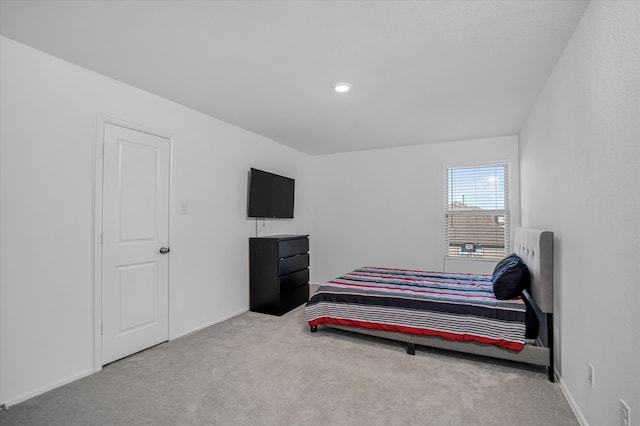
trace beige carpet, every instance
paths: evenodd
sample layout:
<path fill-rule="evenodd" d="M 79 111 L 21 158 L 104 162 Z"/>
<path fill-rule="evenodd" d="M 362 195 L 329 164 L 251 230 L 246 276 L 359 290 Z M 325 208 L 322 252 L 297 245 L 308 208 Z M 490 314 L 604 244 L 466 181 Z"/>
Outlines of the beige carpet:
<path fill-rule="evenodd" d="M 158 346 L 107 366 L 101 372 L 11 407 L 0 414 L 0 425 L 378 425 L 578 425 L 577 421 L 558 385 L 548 381 L 544 370 L 510 363 L 464 356 L 418 347 L 415 356 L 407 355 L 402 344 L 322 328 L 312 335 L 304 321 L 303 306 L 281 317 L 276 317 L 250 312 L 182 338 Z"/>

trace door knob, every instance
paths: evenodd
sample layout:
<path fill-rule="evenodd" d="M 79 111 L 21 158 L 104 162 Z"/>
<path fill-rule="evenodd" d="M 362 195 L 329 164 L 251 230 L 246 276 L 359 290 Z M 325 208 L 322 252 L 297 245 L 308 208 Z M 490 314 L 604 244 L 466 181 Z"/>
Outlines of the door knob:
<path fill-rule="evenodd" d="M 162 255 L 166 254 L 170 252 L 170 248 L 168 247 L 161 247 L 159 251 Z"/>

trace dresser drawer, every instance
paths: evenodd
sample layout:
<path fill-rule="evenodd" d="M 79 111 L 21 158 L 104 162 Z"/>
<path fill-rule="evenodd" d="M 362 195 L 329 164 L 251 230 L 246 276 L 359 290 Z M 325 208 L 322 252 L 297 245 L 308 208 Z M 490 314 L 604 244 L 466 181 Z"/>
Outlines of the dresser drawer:
<path fill-rule="evenodd" d="M 303 304 L 307 303 L 309 299 L 309 287 L 308 283 L 298 287 L 289 292 L 285 293 L 280 296 L 280 312 L 286 312 L 294 308 Z"/>
<path fill-rule="evenodd" d="M 292 273 L 293 272 L 307 268 L 309 265 L 309 255 L 305 253 L 305 254 L 298 255 L 282 259 L 279 260 L 279 264 L 278 275 L 280 276 Z"/>
<path fill-rule="evenodd" d="M 300 238 L 284 240 L 280 241 L 278 250 L 279 252 L 279 257 L 287 257 L 292 256 L 298 254 L 305 253 L 309 251 L 309 239 L 305 237 L 306 238 Z"/>
<path fill-rule="evenodd" d="M 286 275 L 280 277 L 280 293 L 285 293 L 291 290 L 300 286 L 308 283 L 309 279 L 309 269 L 305 269 Z"/>

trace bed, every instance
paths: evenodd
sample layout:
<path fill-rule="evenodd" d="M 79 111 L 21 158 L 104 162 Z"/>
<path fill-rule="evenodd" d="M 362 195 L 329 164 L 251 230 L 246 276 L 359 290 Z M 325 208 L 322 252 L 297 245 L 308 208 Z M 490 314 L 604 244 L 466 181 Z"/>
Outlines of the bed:
<path fill-rule="evenodd" d="M 546 367 L 549 380 L 554 382 L 553 319 L 553 232 L 530 228 L 516 228 L 513 250 L 519 262 L 525 264 L 526 291 L 518 291 L 518 296 L 496 298 L 493 284 L 496 280 L 496 275 L 459 274 L 377 267 L 360 268 L 328 282 L 318 288 L 305 307 L 305 315 L 312 332 L 316 332 L 319 326 L 328 327 L 405 342 L 408 354 L 415 354 L 416 345 L 456 351 Z"/>

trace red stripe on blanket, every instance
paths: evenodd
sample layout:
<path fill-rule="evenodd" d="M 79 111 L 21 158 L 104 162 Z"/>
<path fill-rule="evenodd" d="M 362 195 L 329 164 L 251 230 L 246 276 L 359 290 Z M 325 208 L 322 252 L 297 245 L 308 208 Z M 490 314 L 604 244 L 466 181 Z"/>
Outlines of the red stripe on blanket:
<path fill-rule="evenodd" d="M 421 270 L 409 269 L 403 269 L 383 267 L 377 267 L 367 266 L 359 269 L 379 270 L 394 271 L 405 272 L 405 271 L 421 273 L 442 274 L 442 271 Z M 482 276 L 491 277 L 491 274 L 480 274 L 470 273 L 456 272 L 455 275 L 478 276 Z"/>
<path fill-rule="evenodd" d="M 400 289 L 389 285 L 368 285 L 361 283 L 347 283 L 338 279 L 327 282 L 330 285 L 335 285 L 358 288 L 363 288 L 375 290 L 390 290 L 401 291 L 405 293 L 414 293 L 425 294 L 442 295 L 458 297 L 464 297 L 470 299 L 497 300 L 494 296 L 476 295 L 465 293 L 441 290 L 433 290 L 418 288 L 404 288 Z M 519 296 L 513 299 L 518 301 Z"/>
<path fill-rule="evenodd" d="M 459 334 L 443 331 L 424 328 L 420 328 L 398 325 L 363 321 L 328 317 L 319 317 L 308 322 L 310 326 L 316 326 L 324 324 L 335 324 L 339 325 L 360 327 L 370 329 L 407 333 L 408 334 L 438 336 L 449 340 L 460 341 L 474 341 L 482 343 L 492 344 L 510 350 L 518 352 L 524 347 L 524 343 L 501 339 L 495 339 L 466 333 L 464 334 Z"/>
<path fill-rule="evenodd" d="M 415 277 L 409 277 L 385 274 L 376 274 L 369 272 L 351 272 L 339 278 L 346 278 L 354 276 L 359 277 L 377 278 L 385 280 L 393 280 L 411 282 L 420 282 L 441 283 L 451 285 L 482 288 L 492 286 L 491 281 L 475 282 L 471 282 L 467 280 L 459 280 L 453 279 L 449 280 L 432 277 L 419 276 Z"/>

